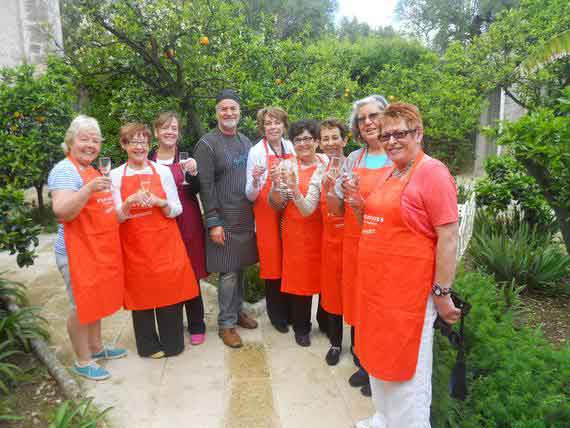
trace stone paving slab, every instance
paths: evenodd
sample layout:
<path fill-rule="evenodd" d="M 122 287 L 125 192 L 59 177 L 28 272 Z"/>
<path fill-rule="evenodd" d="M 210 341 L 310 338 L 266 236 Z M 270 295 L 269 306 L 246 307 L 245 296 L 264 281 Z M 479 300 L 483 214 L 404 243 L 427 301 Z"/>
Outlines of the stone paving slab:
<path fill-rule="evenodd" d="M 312 335 L 312 347 L 302 349 L 294 341 L 293 333 L 283 334 L 273 329 L 266 315 L 259 316 L 260 328 L 253 330 L 238 329 L 246 346 L 236 350 L 225 347 L 217 336 L 217 296 L 213 288 L 202 284 L 207 328 L 206 342 L 199 346 L 187 346 L 184 353 L 176 357 L 159 360 L 140 358 L 136 353 L 130 314 L 123 310 L 103 321 L 104 342 L 126 347 L 130 353 L 128 358 L 103 363 L 114 374 L 111 379 L 101 382 L 81 382 L 84 389 L 100 408 L 113 407 L 108 419 L 114 428 L 164 428 L 181 427 L 204 428 L 350 428 L 358 420 L 373 413 L 370 400 L 361 396 L 359 390 L 348 385 L 347 379 L 355 370 L 349 351 L 350 330 L 345 326 L 344 349 L 339 364 L 334 367 L 327 366 L 324 357 L 329 347 L 328 339 L 314 327 Z M 74 358 L 67 336 L 65 322 L 69 306 L 63 282 L 56 267 L 52 249 L 55 235 L 42 235 L 35 266 L 19 270 L 13 257 L 0 252 L 0 272 L 7 270 L 6 277 L 26 283 L 31 304 L 41 307 L 41 314 L 48 319 L 53 348 L 64 365 L 69 367 Z M 312 326 L 316 326 L 314 312 Z M 313 313 L 317 303 L 313 301 Z"/>

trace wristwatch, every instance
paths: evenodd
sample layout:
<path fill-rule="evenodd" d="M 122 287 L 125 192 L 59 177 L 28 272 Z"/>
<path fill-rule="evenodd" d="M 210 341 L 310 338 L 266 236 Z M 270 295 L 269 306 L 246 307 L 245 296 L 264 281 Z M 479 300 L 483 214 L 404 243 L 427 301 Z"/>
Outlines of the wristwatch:
<path fill-rule="evenodd" d="M 432 294 L 437 297 L 449 295 L 451 292 L 451 288 L 445 288 L 441 287 L 437 282 L 432 285 Z"/>

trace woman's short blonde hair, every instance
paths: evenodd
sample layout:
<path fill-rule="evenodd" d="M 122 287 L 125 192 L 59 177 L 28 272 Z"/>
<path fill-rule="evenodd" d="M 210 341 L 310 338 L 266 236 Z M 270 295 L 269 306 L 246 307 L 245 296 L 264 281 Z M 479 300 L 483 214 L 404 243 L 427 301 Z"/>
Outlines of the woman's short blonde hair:
<path fill-rule="evenodd" d="M 388 106 L 384 110 L 380 120 L 381 124 L 383 125 L 403 120 L 409 128 L 419 130 L 417 131 L 423 132 L 423 124 L 420 112 L 417 106 L 405 103 L 393 103 Z"/>
<path fill-rule="evenodd" d="M 95 131 L 99 136 L 102 140 L 101 131 L 98 123 L 96 119 L 92 117 L 84 115 L 77 115 L 72 121 L 67 130 L 65 134 L 64 141 L 62 144 L 62 148 L 65 154 L 67 154 L 74 142 L 77 135 L 80 131 Z"/>
<path fill-rule="evenodd" d="M 276 106 L 270 106 L 259 110 L 257 113 L 256 120 L 257 126 L 259 131 L 262 136 L 264 135 L 264 121 L 266 116 L 270 116 L 280 121 L 284 124 L 284 129 L 286 134 L 289 127 L 288 116 L 287 112 L 283 108 Z"/>

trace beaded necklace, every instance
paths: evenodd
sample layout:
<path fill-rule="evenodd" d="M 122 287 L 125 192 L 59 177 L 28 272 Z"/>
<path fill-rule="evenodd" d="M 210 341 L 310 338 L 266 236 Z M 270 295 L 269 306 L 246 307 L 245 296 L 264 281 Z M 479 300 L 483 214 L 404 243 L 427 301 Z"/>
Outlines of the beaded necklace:
<path fill-rule="evenodd" d="M 401 169 L 395 168 L 394 169 L 391 174 L 390 177 L 399 178 L 405 175 L 412 167 L 414 163 L 414 159 L 411 159 L 405 167 Z"/>

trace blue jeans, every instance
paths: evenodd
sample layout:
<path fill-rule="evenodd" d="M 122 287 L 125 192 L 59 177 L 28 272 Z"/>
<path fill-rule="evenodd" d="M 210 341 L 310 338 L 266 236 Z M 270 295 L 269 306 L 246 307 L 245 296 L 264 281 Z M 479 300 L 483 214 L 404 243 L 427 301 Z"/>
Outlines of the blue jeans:
<path fill-rule="evenodd" d="M 218 289 L 218 297 L 219 309 L 218 322 L 219 328 L 232 328 L 236 326 L 238 319 L 238 314 L 241 312 L 243 303 L 244 284 L 245 276 L 242 269 L 240 271 L 225 273 L 220 273 Z"/>

